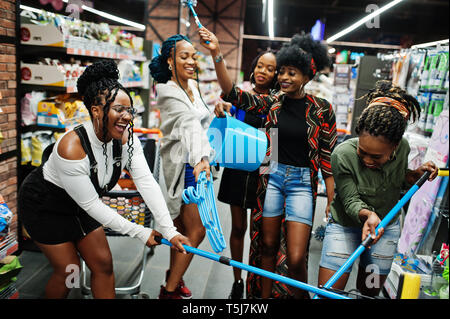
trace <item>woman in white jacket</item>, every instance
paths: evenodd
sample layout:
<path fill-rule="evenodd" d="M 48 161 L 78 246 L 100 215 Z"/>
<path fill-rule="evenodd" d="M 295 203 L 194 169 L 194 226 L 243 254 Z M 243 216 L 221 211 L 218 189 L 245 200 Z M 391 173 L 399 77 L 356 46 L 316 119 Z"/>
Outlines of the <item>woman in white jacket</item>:
<path fill-rule="evenodd" d="M 133 134 L 131 123 L 135 112 L 129 92 L 118 82 L 119 74 L 115 61 L 99 61 L 88 67 L 78 80 L 77 87 L 90 114 L 92 120 L 65 133 L 56 143 L 48 158 L 41 166 L 30 173 L 21 185 L 18 196 L 19 208 L 19 218 L 27 231 L 50 262 L 54 271 L 46 286 L 46 298 L 65 298 L 69 292 L 66 281 L 68 265 L 80 265 L 79 255 L 84 259 L 91 272 L 91 287 L 94 298 L 115 298 L 115 289 L 112 257 L 102 225 L 116 231 L 139 239 L 148 246 L 156 245 L 155 235 L 163 235 L 181 252 L 185 251 L 182 244 L 190 244 L 187 238 L 177 232 L 171 219 L 160 188 L 150 172 L 139 141 Z M 126 165 L 139 191 L 154 217 L 159 232 L 128 221 L 103 203 L 100 197 L 115 186 L 122 170 Z"/>
<path fill-rule="evenodd" d="M 188 38 L 182 35 L 174 35 L 162 43 L 161 54 L 155 57 L 150 64 L 150 72 L 156 82 L 157 102 L 161 112 L 161 130 L 163 134 L 161 149 L 164 176 L 167 189 L 166 199 L 174 224 L 178 230 L 187 236 L 194 247 L 198 247 L 205 235 L 205 230 L 202 224 L 196 204 L 183 204 L 182 199 L 182 191 L 189 186 L 195 186 L 200 172 L 205 171 L 208 178 L 210 174 L 209 162 L 211 150 L 206 132 L 214 115 L 202 99 L 198 84 L 198 75 L 197 52 Z M 191 254 L 185 255 L 171 251 L 170 267 L 166 274 L 166 284 L 161 286 L 159 299 L 186 299 L 191 298 L 191 292 L 184 284 L 182 277 L 187 269 L 193 257 Z"/>

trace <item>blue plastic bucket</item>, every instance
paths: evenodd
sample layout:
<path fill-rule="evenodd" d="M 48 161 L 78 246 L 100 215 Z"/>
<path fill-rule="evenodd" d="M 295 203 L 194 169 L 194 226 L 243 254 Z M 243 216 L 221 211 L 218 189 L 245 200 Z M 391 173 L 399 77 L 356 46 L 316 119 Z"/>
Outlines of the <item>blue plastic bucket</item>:
<path fill-rule="evenodd" d="M 216 117 L 211 123 L 207 133 L 209 142 L 215 153 L 214 157 L 211 164 L 218 164 L 221 166 L 240 170 L 253 171 L 259 168 L 265 157 L 267 146 L 267 138 L 264 132 L 257 129 L 247 124 L 228 115 L 224 118 L 220 118 Z"/>

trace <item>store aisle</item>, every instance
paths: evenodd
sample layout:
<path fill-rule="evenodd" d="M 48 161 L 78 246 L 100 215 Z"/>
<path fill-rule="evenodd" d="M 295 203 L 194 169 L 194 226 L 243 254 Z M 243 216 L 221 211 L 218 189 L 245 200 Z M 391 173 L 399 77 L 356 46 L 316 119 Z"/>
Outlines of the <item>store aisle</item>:
<path fill-rule="evenodd" d="M 199 256 L 195 256 L 184 278 L 186 284 L 191 290 L 195 299 L 226 299 L 230 292 L 233 279 L 232 268 Z M 21 263 L 24 267 L 18 277 L 17 286 L 19 293 L 19 298 L 27 299 L 44 298 L 46 282 L 51 274 L 51 268 L 42 253 L 37 252 L 23 251 L 19 258 Z M 123 286 L 130 286 L 136 281 L 136 277 L 142 257 L 142 247 L 139 240 L 127 237 L 108 237 L 113 257 L 116 280 L 116 287 Z M 169 248 L 163 245 L 156 247 L 154 256 L 149 256 L 141 286 L 141 293 L 145 293 L 152 299 L 157 299 L 160 287 L 163 281 L 169 261 Z M 310 284 L 317 286 L 318 266 L 323 243 L 313 238 L 311 239 L 308 277 Z M 231 216 L 228 205 L 217 201 L 217 206 L 224 234 L 228 244 L 229 235 L 231 230 Z M 318 197 L 313 231 L 320 225 L 324 224 L 324 211 L 326 203 L 326 197 Z M 249 237 L 247 232 L 245 238 L 244 263 L 248 262 Z M 72 299 L 83 298 L 80 289 L 74 288 L 68 296 Z M 355 266 L 348 283 L 347 290 L 353 289 L 355 284 Z M 205 250 L 213 252 L 206 237 L 199 248 Z M 221 254 L 230 258 L 231 254 L 228 246 Z M 220 178 L 214 182 L 214 189 L 217 194 Z M 118 298 L 129 298 L 129 296 L 118 296 Z M 242 271 L 245 279 L 246 272 Z"/>

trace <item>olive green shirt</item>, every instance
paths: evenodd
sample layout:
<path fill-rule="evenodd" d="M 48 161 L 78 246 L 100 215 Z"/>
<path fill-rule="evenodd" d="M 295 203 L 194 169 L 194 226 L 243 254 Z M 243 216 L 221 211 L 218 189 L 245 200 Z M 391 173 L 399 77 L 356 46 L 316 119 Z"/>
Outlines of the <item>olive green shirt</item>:
<path fill-rule="evenodd" d="M 336 147 L 331 156 L 331 165 L 336 187 L 336 195 L 333 200 L 330 207 L 330 211 L 334 220 L 342 226 L 353 227 L 362 227 L 363 225 L 359 218 L 359 211 L 363 209 L 367 209 L 375 212 L 382 219 L 393 208 L 400 198 L 401 189 L 405 189 L 409 186 L 406 181 L 406 175 L 408 171 L 408 155 L 410 151 L 409 145 L 406 139 L 402 139 L 395 153 L 394 157 L 378 169 L 370 169 L 364 166 L 357 154 L 358 138 L 352 138 L 342 143 Z M 398 215 L 390 222 L 392 223 L 396 221 L 399 215 Z"/>

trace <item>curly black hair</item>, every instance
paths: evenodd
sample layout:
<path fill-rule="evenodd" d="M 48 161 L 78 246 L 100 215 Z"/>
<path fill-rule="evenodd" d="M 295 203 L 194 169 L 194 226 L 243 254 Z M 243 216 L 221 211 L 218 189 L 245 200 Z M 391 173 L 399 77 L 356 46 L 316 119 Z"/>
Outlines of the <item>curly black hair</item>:
<path fill-rule="evenodd" d="M 322 71 L 327 67 L 331 67 L 331 61 L 326 47 L 318 41 L 314 40 L 310 34 L 301 33 L 303 34 L 295 34 L 292 38 L 290 42 L 284 44 L 277 54 L 277 68 L 281 68 L 283 66 L 293 66 L 299 69 L 303 74 L 308 76 L 310 80 L 313 79 L 316 73 Z"/>
<path fill-rule="evenodd" d="M 103 129 L 102 133 L 103 141 L 106 141 L 107 132 L 108 116 L 107 116 L 111 104 L 115 99 L 119 90 L 125 92 L 130 99 L 131 107 L 133 107 L 133 100 L 128 90 L 121 85 L 118 80 L 120 79 L 119 71 L 115 62 L 111 60 L 105 60 L 96 62 L 88 66 L 83 73 L 77 80 L 77 88 L 78 92 L 83 98 L 83 102 L 92 118 L 92 106 L 103 105 L 103 117 L 102 121 L 103 125 Z M 128 127 L 129 137 L 127 144 L 129 157 L 127 165 L 130 169 L 133 149 L 133 127 L 132 121 Z M 105 157 L 105 166 L 107 163 L 106 142 L 104 142 L 102 146 Z"/>
<path fill-rule="evenodd" d="M 251 69 L 250 82 L 253 84 L 255 84 L 255 80 L 253 76 L 252 76 L 255 69 L 257 65 L 260 58 L 264 55 L 268 53 L 270 53 L 274 55 L 276 57 L 277 52 L 273 50 L 269 49 L 268 50 L 262 51 L 255 57 L 251 64 Z M 275 89 L 276 87 L 277 79 L 276 73 L 273 79 L 271 83 L 269 89 Z M 277 68 L 277 73 L 278 71 L 278 66 Z"/>
<path fill-rule="evenodd" d="M 405 118 L 397 109 L 391 106 L 380 104 L 365 108 L 359 118 L 354 131 L 359 135 L 366 132 L 374 136 L 381 136 L 391 143 L 397 145 L 401 140 L 408 124 L 408 119 L 411 118 L 413 122 L 419 118 L 420 114 L 420 106 L 418 102 L 415 98 L 399 87 L 393 86 L 392 82 L 383 80 L 377 82 L 375 86 L 366 96 L 367 98 L 366 107 L 376 98 L 381 97 L 386 97 L 394 99 L 403 104 L 409 113 L 409 117 Z"/>

